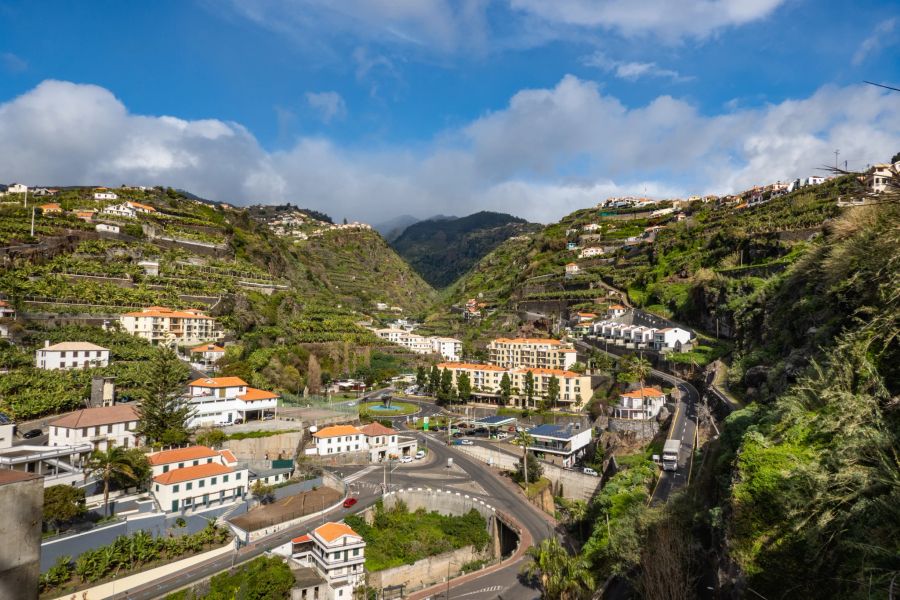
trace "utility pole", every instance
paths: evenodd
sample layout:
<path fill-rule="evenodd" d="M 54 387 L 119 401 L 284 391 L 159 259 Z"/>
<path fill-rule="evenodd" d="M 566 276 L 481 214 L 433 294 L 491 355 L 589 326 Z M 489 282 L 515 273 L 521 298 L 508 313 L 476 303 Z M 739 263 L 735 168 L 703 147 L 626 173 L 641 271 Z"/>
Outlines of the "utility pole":
<path fill-rule="evenodd" d="M 839 168 L 838 167 L 838 158 L 840 153 L 839 149 L 837 149 L 834 151 L 835 159 L 835 169 Z"/>
<path fill-rule="evenodd" d="M 31 221 L 30 236 L 34 238 L 34 229 L 35 213 L 35 209 L 33 206 L 32 209 Z M 27 199 L 26 202 L 27 204 Z"/>

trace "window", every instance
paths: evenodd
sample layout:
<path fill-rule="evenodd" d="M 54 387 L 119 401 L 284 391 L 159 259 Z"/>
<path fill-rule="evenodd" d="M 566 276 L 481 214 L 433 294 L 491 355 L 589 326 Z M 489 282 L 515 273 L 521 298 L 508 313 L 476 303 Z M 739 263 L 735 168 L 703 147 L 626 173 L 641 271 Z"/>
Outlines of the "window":
<path fill-rule="evenodd" d="M 229 475 L 224 475 L 223 478 L 223 483 L 227 483 L 229 480 Z"/>
<path fill-rule="evenodd" d="M 184 463 L 179 463 L 178 466 L 178 468 L 182 468 L 184 467 Z"/>
<path fill-rule="evenodd" d="M 173 487 L 173 492 L 175 493 L 179 492 L 179 485 L 177 484 L 176 483 Z"/>
<path fill-rule="evenodd" d="M 187 490 L 191 490 L 192 488 L 192 482 L 187 482 L 186 485 L 185 489 Z"/>
<path fill-rule="evenodd" d="M 199 479 L 199 487 L 201 488 L 205 487 L 205 480 L 201 479 L 200 481 Z"/>
<path fill-rule="evenodd" d="M 216 485 L 217 481 L 217 478 L 215 477 L 213 477 L 210 482 L 211 485 Z"/>
<path fill-rule="evenodd" d="M 169 471 L 169 465 L 163 465 L 163 473 L 165 473 Z"/>
<path fill-rule="evenodd" d="M 241 472 L 237 472 L 235 478 L 237 479 L 241 479 Z"/>
<path fill-rule="evenodd" d="M 212 458 L 208 458 L 207 460 L 207 464 L 212 463 L 213 459 Z"/>
<path fill-rule="evenodd" d="M 199 461 L 198 460 L 194 460 L 196 461 L 193 461 L 193 466 L 197 466 L 199 465 Z"/>

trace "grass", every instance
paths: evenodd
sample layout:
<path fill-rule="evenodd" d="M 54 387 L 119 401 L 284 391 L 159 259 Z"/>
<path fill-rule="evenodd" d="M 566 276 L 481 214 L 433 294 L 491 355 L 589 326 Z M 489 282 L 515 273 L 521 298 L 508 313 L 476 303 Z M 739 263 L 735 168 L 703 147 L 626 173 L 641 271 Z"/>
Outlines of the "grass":
<path fill-rule="evenodd" d="M 527 486 L 523 482 L 518 485 L 524 489 L 525 493 L 528 498 L 533 498 L 537 496 L 550 486 L 550 480 L 542 476 L 538 481 L 529 483 Z"/>
<path fill-rule="evenodd" d="M 298 429 L 287 429 L 285 430 L 255 431 L 233 433 L 227 436 L 226 440 L 239 440 L 252 439 L 265 438 L 283 434 L 301 431 Z"/>

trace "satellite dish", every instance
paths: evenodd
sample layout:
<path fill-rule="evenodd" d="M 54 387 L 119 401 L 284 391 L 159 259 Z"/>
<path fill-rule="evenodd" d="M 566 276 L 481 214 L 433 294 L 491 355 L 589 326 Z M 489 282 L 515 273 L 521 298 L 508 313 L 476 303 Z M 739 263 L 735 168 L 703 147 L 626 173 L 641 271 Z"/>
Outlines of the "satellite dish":
<path fill-rule="evenodd" d="M 309 427 L 309 431 L 312 433 L 316 433 L 318 431 L 318 427 L 315 425 Z"/>

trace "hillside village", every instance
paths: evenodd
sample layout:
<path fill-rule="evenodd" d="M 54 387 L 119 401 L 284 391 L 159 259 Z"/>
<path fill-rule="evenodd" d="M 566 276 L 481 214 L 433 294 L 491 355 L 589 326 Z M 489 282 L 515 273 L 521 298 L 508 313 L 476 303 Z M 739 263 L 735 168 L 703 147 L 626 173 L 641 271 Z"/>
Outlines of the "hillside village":
<path fill-rule="evenodd" d="M 0 492 L 31 494 L 40 534 L 22 564 L 46 598 L 100 588 L 111 571 L 86 567 L 97 547 L 126 543 L 145 522 L 148 540 L 176 537 L 209 553 L 229 539 L 236 550 L 264 543 L 293 574 L 294 597 L 348 597 L 359 589 L 428 590 L 445 582 L 436 572 L 417 580 L 420 561 L 446 560 L 453 577 L 467 572 L 455 553 L 492 570 L 520 551 L 499 541 L 504 532 L 525 532 L 526 511 L 537 509 L 547 521 L 566 523 L 567 535 L 598 565 L 605 565 L 613 540 L 596 527 L 585 534 L 577 506 L 604 513 L 616 527 L 638 517 L 603 509 L 633 495 L 655 520 L 693 475 L 710 479 L 713 467 L 695 463 L 695 450 L 712 445 L 749 403 L 770 401 L 793 376 L 786 358 L 760 365 L 761 348 L 752 303 L 798 271 L 839 220 L 882 205 L 900 168 L 900 161 L 852 174 L 779 182 L 728 196 L 679 199 L 609 198 L 525 235 L 509 235 L 440 296 L 365 223 L 334 224 L 327 215 L 291 206 L 242 208 L 205 201 L 166 187 L 32 188 L 16 183 L 0 188 L 0 336 Z M 371 526 L 393 500 L 441 508 L 434 513 L 390 513 L 426 528 L 423 519 L 457 519 L 494 540 L 418 552 L 400 564 Z M 411 487 L 442 477 L 461 503 L 419 497 L 443 491 Z M 483 507 L 496 481 L 514 482 L 496 501 L 509 513 L 497 518 Z M 812 316 L 807 333 L 826 344 L 837 332 Z M 51 519 L 45 499 L 60 496 L 71 510 Z M 807 340 L 802 361 L 816 361 L 816 346 Z M 167 557 L 186 561 L 190 551 L 169 548 Z M 119 537 L 108 539 L 101 524 L 109 522 Z"/>

